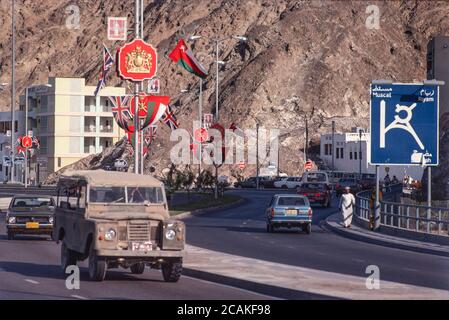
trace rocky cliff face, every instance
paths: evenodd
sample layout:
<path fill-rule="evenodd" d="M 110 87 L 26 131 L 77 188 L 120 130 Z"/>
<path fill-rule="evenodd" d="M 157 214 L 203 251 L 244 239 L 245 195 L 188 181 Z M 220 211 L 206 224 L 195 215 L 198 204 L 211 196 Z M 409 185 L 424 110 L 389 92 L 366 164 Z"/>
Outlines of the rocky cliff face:
<path fill-rule="evenodd" d="M 227 39 L 220 46 L 220 59 L 227 62 L 221 69 L 219 88 L 220 122 L 228 126 L 233 121 L 243 128 L 254 127 L 257 120 L 265 128 L 279 128 L 283 137 L 281 144 L 281 170 L 294 175 L 302 165 L 302 155 L 304 116 L 309 118 L 312 140 L 317 141 L 319 132 L 330 131 L 331 120 L 336 120 L 338 129 L 347 130 L 352 126 L 366 126 L 369 114 L 369 82 L 373 79 L 392 79 L 400 82 L 425 79 L 425 66 L 426 44 L 432 36 L 445 33 L 449 26 L 447 2 L 443 1 L 319 1 L 284 1 L 180 0 L 176 1 L 145 1 L 145 39 L 157 47 L 159 55 L 158 75 L 162 80 L 162 93 L 172 97 L 182 127 L 191 128 L 192 118 L 197 119 L 198 102 L 197 97 L 198 79 L 177 67 L 166 56 L 175 45 L 179 37 L 195 34 L 204 36 L 191 45 L 194 51 L 211 74 L 205 81 L 204 112 L 215 110 L 214 48 L 210 38 L 243 35 L 249 37 L 246 44 Z M 17 2 L 17 87 L 19 92 L 27 85 L 45 82 L 48 76 L 65 76 L 86 77 L 89 84 L 96 85 L 101 62 L 100 56 L 102 42 L 111 48 L 118 45 L 106 39 L 107 16 L 128 16 L 128 23 L 132 25 L 134 5 L 133 0 L 77 0 L 73 1 L 35 0 Z M 0 82 L 10 82 L 11 53 L 10 14 L 10 2 L 4 0 L 0 6 L 0 23 L 3 27 L 0 37 Z M 171 144 L 168 140 L 169 129 L 165 127 L 160 132 L 151 157 L 158 170 L 168 165 L 167 149 Z M 366 20 L 373 12 L 367 12 L 367 5 L 377 5 L 381 15 L 379 29 L 367 29 Z M 68 5 L 76 5 L 80 12 L 79 29 L 68 28 L 76 23 Z M 0 95 L 0 107 L 7 110 L 10 106 L 8 91 Z M 127 85 L 113 75 L 108 84 Z M 190 93 L 180 95 L 180 89 L 191 88 Z M 255 168 L 249 167 L 248 174 Z"/>

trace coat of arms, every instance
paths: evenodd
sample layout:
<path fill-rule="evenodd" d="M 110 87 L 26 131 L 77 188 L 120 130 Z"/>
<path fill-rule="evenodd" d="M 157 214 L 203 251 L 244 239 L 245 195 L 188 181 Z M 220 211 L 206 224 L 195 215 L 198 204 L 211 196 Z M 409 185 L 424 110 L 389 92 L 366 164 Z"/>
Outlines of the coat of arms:
<path fill-rule="evenodd" d="M 156 75 L 157 69 L 157 52 L 152 46 L 141 39 L 136 39 L 131 42 L 124 45 L 118 50 L 117 67 L 118 74 L 124 79 L 134 81 L 141 81 L 151 79 Z"/>
<path fill-rule="evenodd" d="M 138 45 L 135 50 L 127 53 L 126 58 L 126 68 L 127 72 L 134 73 L 149 73 L 151 69 L 152 65 L 152 55 L 144 50 Z"/>

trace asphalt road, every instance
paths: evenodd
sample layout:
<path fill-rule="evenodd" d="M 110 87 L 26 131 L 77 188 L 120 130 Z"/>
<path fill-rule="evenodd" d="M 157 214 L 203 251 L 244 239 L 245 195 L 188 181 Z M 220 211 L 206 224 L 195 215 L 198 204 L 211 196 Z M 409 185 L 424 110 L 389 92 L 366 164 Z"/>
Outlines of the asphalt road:
<path fill-rule="evenodd" d="M 0 300 L 5 299 L 165 299 L 235 299 L 239 300 L 254 299 L 270 299 L 270 297 L 223 285 L 183 276 L 178 283 L 164 283 L 161 272 L 157 270 L 148 270 L 142 275 L 134 275 L 123 269 L 117 269 L 109 270 L 105 281 L 100 283 L 87 281 L 87 266 L 84 261 L 81 265 L 81 282 L 79 290 L 67 290 L 65 284 L 65 278 L 59 266 L 60 246 L 44 237 L 24 236 L 12 241 L 6 239 L 6 232 L 4 222 L 4 215 L 0 213 Z"/>
<path fill-rule="evenodd" d="M 272 195 L 280 191 L 239 190 L 234 192 L 247 198 L 247 203 L 237 208 L 222 210 L 210 214 L 195 216 L 185 220 L 187 227 L 187 242 L 196 246 L 237 255 L 275 262 L 356 276 L 366 277 L 365 271 L 368 265 L 375 265 L 379 267 L 381 280 L 385 280 L 439 289 L 449 289 L 449 258 L 397 249 L 362 242 L 348 239 L 327 231 L 320 227 L 320 222 L 331 214 L 336 212 L 336 198 L 332 208 L 314 208 L 313 224 L 311 236 L 293 229 L 285 229 L 275 233 L 267 233 L 264 214 L 264 210 Z"/>
<path fill-rule="evenodd" d="M 385 247 L 347 239 L 322 229 L 318 223 L 336 211 L 335 207 L 327 209 L 314 208 L 312 235 L 289 229 L 274 233 L 266 233 L 265 228 L 264 209 L 275 191 L 237 190 L 233 191 L 248 199 L 246 203 L 236 208 L 220 210 L 212 213 L 191 217 L 185 220 L 187 226 L 187 242 L 192 245 L 217 251 L 286 264 L 364 277 L 367 265 L 379 265 L 381 279 L 396 282 L 440 289 L 449 289 L 449 258 Z M 0 215 L 0 299 L 176 299 L 265 299 L 269 297 L 240 289 L 184 276 L 177 284 L 163 282 L 160 271 L 150 270 L 141 275 L 133 275 L 127 270 L 115 269 L 108 272 L 107 280 L 101 283 L 88 282 L 85 262 L 82 266 L 81 290 L 66 290 L 65 281 L 59 267 L 59 246 L 52 241 L 36 237 L 23 237 L 13 241 L 7 241 L 3 215 Z"/>

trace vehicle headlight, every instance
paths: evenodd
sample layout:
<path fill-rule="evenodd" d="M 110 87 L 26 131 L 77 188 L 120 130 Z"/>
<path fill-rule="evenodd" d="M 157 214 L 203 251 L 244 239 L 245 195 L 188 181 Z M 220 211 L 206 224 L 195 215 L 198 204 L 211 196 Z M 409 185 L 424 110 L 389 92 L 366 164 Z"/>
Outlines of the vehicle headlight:
<path fill-rule="evenodd" d="M 16 222 L 16 217 L 9 217 L 8 219 L 8 223 L 11 224 L 15 224 Z"/>
<path fill-rule="evenodd" d="M 53 224 L 54 220 L 54 218 L 53 217 L 49 217 L 48 221 L 49 221 L 50 224 Z"/>
<path fill-rule="evenodd" d="M 112 241 L 116 236 L 116 232 L 115 230 L 111 228 L 112 229 L 110 229 L 106 232 L 104 236 L 105 240 L 110 241 Z"/>
<path fill-rule="evenodd" d="M 170 229 L 166 231 L 165 236 L 167 240 L 171 240 L 170 241 L 175 239 L 176 232 L 172 229 Z"/>

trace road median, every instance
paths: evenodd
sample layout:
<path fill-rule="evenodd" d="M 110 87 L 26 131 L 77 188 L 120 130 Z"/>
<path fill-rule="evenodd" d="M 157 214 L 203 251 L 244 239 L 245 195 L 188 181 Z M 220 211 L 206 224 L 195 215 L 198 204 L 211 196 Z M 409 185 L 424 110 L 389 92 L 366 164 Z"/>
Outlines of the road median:
<path fill-rule="evenodd" d="M 177 219 L 183 219 L 194 215 L 198 215 L 212 212 L 216 210 L 224 209 L 228 209 L 242 205 L 246 200 L 240 196 L 232 195 L 225 195 L 215 200 L 213 195 L 207 195 L 207 197 L 197 201 L 172 207 L 170 210 L 170 215 Z"/>

